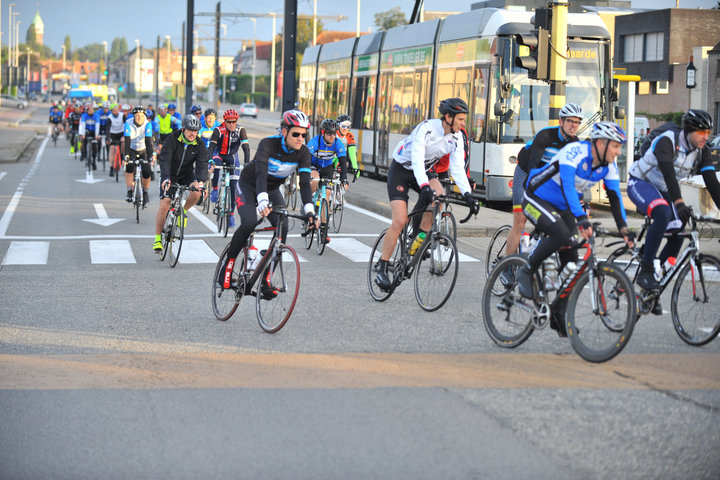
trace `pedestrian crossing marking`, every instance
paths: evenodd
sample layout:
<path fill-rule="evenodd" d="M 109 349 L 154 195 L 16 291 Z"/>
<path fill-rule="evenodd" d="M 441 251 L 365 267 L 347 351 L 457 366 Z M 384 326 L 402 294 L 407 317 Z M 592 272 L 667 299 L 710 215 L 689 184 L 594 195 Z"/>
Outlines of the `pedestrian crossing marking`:
<path fill-rule="evenodd" d="M 259 238 L 256 236 L 253 241 L 253 245 L 258 249 L 258 251 L 268 248 L 271 240 L 270 238 Z M 307 262 L 308 260 L 297 254 L 297 249 L 293 248 L 296 252 L 299 262 Z M 282 258 L 287 261 L 290 261 L 289 254 L 285 253 Z"/>
<path fill-rule="evenodd" d="M 137 263 L 128 240 L 90 240 L 90 255 L 92 264 L 133 264 Z"/>
<path fill-rule="evenodd" d="M 2 179 L 6 174 L 8 172 L 0 172 L 0 180 L 2 180 Z"/>
<path fill-rule="evenodd" d="M 205 241 L 201 240 L 188 240 L 184 240 L 180 251 L 179 262 L 185 264 L 217 263 L 219 257 Z"/>
<path fill-rule="evenodd" d="M 3 265 L 43 265 L 47 264 L 49 253 L 49 246 L 50 242 L 43 241 L 37 242 L 12 241 L 9 246 L 8 250 L 3 261 Z"/>
<path fill-rule="evenodd" d="M 354 262 L 367 262 L 372 249 L 363 243 L 353 238 L 341 238 L 333 237 L 327 246 L 339 254 Z"/>

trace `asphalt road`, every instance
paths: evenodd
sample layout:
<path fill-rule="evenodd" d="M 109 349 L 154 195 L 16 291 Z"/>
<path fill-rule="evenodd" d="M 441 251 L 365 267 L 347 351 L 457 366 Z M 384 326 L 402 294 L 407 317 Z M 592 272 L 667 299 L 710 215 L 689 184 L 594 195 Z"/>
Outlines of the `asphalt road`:
<path fill-rule="evenodd" d="M 253 298 L 244 299 L 232 320 L 218 323 L 211 311 L 210 288 L 216 257 L 227 242 L 196 216 L 190 215 L 188 232 L 178 266 L 172 270 L 152 252 L 157 184 L 152 184 L 153 202 L 136 223 L 121 186 L 98 171 L 89 183 L 80 162 L 69 156 L 64 142 L 45 144 L 29 162 L 0 165 L 0 358 L 0 478 L 549 478 L 717 478 L 720 458 L 720 340 L 698 349 L 685 345 L 674 332 L 669 314 L 641 319 L 627 348 L 613 361 L 595 366 L 580 359 L 567 342 L 548 330 L 536 332 L 523 346 L 511 351 L 500 350 L 485 334 L 480 311 L 487 237 L 462 237 L 458 243 L 463 256 L 457 284 L 449 303 L 436 313 L 426 313 L 417 306 L 410 281 L 405 283 L 384 303 L 375 303 L 366 292 L 366 252 L 387 221 L 360 209 L 347 209 L 340 235 L 335 235 L 323 257 L 305 249 L 296 227 L 288 241 L 301 257 L 301 289 L 296 309 L 286 327 L 275 335 L 264 334 L 256 323 Z M 279 115 L 262 111 L 258 119 L 243 119 L 254 149 L 259 139 L 273 132 Z M 119 221 L 107 226 L 92 222 L 103 215 Z M 39 109 L 27 122 L 41 124 L 46 116 Z"/>

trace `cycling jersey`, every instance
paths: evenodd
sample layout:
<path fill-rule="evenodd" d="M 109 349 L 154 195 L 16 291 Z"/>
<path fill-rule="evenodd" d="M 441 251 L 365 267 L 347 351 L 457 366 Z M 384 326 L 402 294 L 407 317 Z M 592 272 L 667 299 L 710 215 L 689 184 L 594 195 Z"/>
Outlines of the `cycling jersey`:
<path fill-rule="evenodd" d="M 129 154 L 127 149 L 131 149 L 137 152 L 148 151 L 153 151 L 152 140 L 152 126 L 147 120 L 141 125 L 136 125 L 134 118 L 130 118 L 125 124 L 124 129 L 124 136 L 127 137 L 125 144 L 126 146 L 126 154 Z"/>
<path fill-rule="evenodd" d="M 441 158 L 436 165 L 433 166 L 432 169 L 435 173 L 444 173 L 448 171 L 449 167 L 449 162 L 450 154 L 448 153 Z M 464 153 L 465 169 L 467 175 L 469 168 L 468 157 L 469 159 L 469 144 L 467 134 L 464 128 L 461 128 L 460 131 L 462 135 L 463 141 Z"/>
<path fill-rule="evenodd" d="M 347 157 L 350 162 L 351 167 L 357 170 L 357 149 L 356 142 L 352 133 L 348 130 L 345 135 L 341 135 L 341 130 L 337 130 L 337 138 L 341 140 L 346 149 L 347 153 Z"/>
<path fill-rule="evenodd" d="M 234 131 L 229 131 L 226 124 L 224 123 L 214 129 L 210 139 L 209 149 L 221 157 L 226 164 L 232 164 L 231 160 L 242 146 L 244 154 L 244 164 L 248 163 L 250 154 L 247 133 L 243 127 L 237 126 Z"/>
<path fill-rule="evenodd" d="M 120 111 L 116 116 L 111 112 L 108 116 L 109 130 L 109 134 L 124 134 L 124 116 Z"/>
<path fill-rule="evenodd" d="M 204 121 L 200 121 L 202 126 L 198 133 L 199 137 L 202 139 L 205 144 L 206 148 L 209 148 L 210 142 L 214 129 L 220 126 L 222 124 L 218 121 L 215 121 L 213 125 L 209 126 Z M 213 154 L 215 152 L 209 152 L 209 154 Z"/>
<path fill-rule="evenodd" d="M 63 115 L 61 111 L 57 110 L 55 111 L 51 111 L 49 117 L 49 121 L 52 123 L 56 124 L 61 123 L 63 119 Z"/>
<path fill-rule="evenodd" d="M 464 194 L 471 191 L 469 183 L 464 170 L 464 149 L 462 145 L 463 140 L 460 132 L 445 134 L 441 119 L 429 119 L 418 124 L 410 135 L 398 143 L 393 154 L 394 161 L 401 165 L 404 169 L 412 170 L 419 186 L 423 187 L 429 183 L 427 172 L 433 166 L 446 154 L 450 154 L 450 171 L 460 191 Z"/>
<path fill-rule="evenodd" d="M 291 150 L 286 146 L 284 137 L 277 135 L 261 140 L 253 160 L 247 164 L 241 173 L 240 178 L 242 182 L 256 186 L 256 193 L 258 194 L 279 188 L 288 176 L 297 170 L 300 176 L 300 185 L 310 185 L 311 155 L 307 146 L 302 145 L 299 150 Z M 308 188 L 301 188 L 301 195 L 304 206 L 312 202 L 312 191 Z"/>
<path fill-rule="evenodd" d="M 103 108 L 99 110 L 100 126 L 100 130 L 98 131 L 102 134 L 107 134 L 107 130 L 108 118 L 110 111 L 108 108 L 107 110 Z"/>
<path fill-rule="evenodd" d="M 165 116 L 159 115 L 155 116 L 159 126 L 159 133 L 162 135 L 166 135 L 180 128 L 181 119 L 180 121 L 174 117 L 166 113 Z"/>
<path fill-rule="evenodd" d="M 607 166 L 592 169 L 592 145 L 589 141 L 569 143 L 559 151 L 547 165 L 534 169 L 529 172 L 526 190 L 531 194 L 548 202 L 561 211 L 569 209 L 576 218 L 582 217 L 586 215 L 580 203 L 580 197 L 599 181 L 603 180 L 609 197 L 616 197 L 618 201 L 611 201 L 612 208 L 619 208 L 619 211 L 612 211 L 617 223 L 626 224 L 626 214 L 621 199 L 618 168 L 614 161 Z M 623 222 L 618 222 L 620 216 Z"/>
<path fill-rule="evenodd" d="M 524 147 L 527 151 L 526 154 L 518 154 L 518 165 L 523 171 L 528 172 L 533 169 L 543 166 L 549 162 L 561 148 L 570 143 L 579 141 L 576 136 L 568 137 L 564 135 L 560 126 L 554 127 L 546 127 L 539 131 L 533 140 Z"/>
<path fill-rule="evenodd" d="M 72 129 L 77 131 L 79 127 L 82 114 L 74 112 L 72 112 L 68 118 L 68 122 L 71 128 Z"/>
<path fill-rule="evenodd" d="M 208 173 L 207 155 L 207 151 L 203 143 L 196 138 L 193 142 L 187 142 L 182 135 L 182 130 L 171 133 L 166 139 L 158 159 L 160 167 L 162 180 L 169 179 L 184 179 L 188 185 L 194 180 L 205 181 Z"/>
<path fill-rule="evenodd" d="M 83 113 L 80 119 L 79 131 L 79 135 L 83 136 L 87 134 L 90 135 L 94 135 L 99 134 L 100 122 L 100 117 L 99 112 L 94 112 L 92 115 L 86 112 L 87 113 Z"/>
<path fill-rule="evenodd" d="M 312 165 L 321 168 L 331 165 L 335 156 L 339 158 L 347 155 L 345 147 L 342 141 L 338 138 L 334 138 L 332 144 L 326 143 L 322 134 L 320 134 L 310 140 L 307 146 L 312 156 L 311 161 Z"/>

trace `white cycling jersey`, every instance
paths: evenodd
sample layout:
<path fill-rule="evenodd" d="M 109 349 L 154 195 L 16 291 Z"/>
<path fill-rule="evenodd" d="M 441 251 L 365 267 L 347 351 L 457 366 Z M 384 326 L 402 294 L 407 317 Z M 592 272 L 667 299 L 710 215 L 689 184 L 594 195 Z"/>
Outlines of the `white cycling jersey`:
<path fill-rule="evenodd" d="M 116 116 L 111 113 L 108 114 L 107 118 L 109 125 L 108 133 L 113 134 L 120 134 L 124 133 L 124 126 L 123 115 L 120 111 L 117 116 Z"/>

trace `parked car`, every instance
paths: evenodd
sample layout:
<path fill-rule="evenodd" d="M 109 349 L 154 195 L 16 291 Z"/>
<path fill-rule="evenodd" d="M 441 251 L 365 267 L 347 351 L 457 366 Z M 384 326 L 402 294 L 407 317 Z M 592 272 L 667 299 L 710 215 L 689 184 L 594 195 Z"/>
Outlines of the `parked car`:
<path fill-rule="evenodd" d="M 3 107 L 13 107 L 22 110 L 28 107 L 29 103 L 24 99 L 20 99 L 11 95 L 3 94 L 2 96 L 1 94 L 2 104 Z"/>
<path fill-rule="evenodd" d="M 715 171 L 720 171 L 720 134 L 711 140 L 708 144 L 709 149 L 711 157 L 715 167 Z"/>
<path fill-rule="evenodd" d="M 251 116 L 257 118 L 258 109 L 256 105 L 252 103 L 242 103 L 239 108 L 239 112 L 240 116 Z"/>

